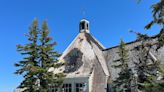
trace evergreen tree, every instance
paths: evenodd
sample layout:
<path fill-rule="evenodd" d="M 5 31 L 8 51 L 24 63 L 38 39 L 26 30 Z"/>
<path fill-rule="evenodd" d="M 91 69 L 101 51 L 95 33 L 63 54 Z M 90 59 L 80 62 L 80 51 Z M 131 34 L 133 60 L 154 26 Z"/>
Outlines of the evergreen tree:
<path fill-rule="evenodd" d="M 161 47 L 164 46 L 164 0 L 160 0 L 160 1 L 155 4 L 154 4 L 151 6 L 153 19 L 150 23 L 145 26 L 146 29 L 150 29 L 154 24 L 156 24 L 160 25 L 161 29 L 160 33 L 157 35 L 158 39 L 157 50 Z"/>
<path fill-rule="evenodd" d="M 145 37 L 141 35 L 139 35 L 137 34 L 141 40 L 140 39 L 141 45 L 138 46 L 134 48 L 136 55 L 133 57 L 136 57 L 137 62 L 134 62 L 135 66 L 135 69 L 137 73 L 137 80 L 136 80 L 138 89 L 143 91 L 146 92 L 153 92 L 159 88 L 160 88 L 161 91 L 162 92 L 164 91 L 163 89 L 161 89 L 163 86 L 164 81 L 163 81 L 160 79 L 159 81 L 158 78 L 161 77 L 163 77 L 164 73 L 163 66 L 161 67 L 162 64 L 160 63 L 161 62 L 152 58 L 155 58 L 155 56 L 152 56 L 152 54 L 150 50 L 152 48 L 152 44 L 146 43 L 150 40 L 148 36 L 145 40 Z M 159 75 L 157 72 L 161 73 L 160 74 L 160 76 Z"/>
<path fill-rule="evenodd" d="M 153 19 L 149 24 L 145 26 L 146 29 L 150 29 L 154 24 L 158 24 L 162 26 L 164 29 L 164 0 L 160 0 L 160 1 L 155 4 L 154 3 L 151 7 L 152 9 L 152 13 Z"/>
<path fill-rule="evenodd" d="M 118 89 L 115 91 L 122 92 L 131 92 L 131 84 L 132 72 L 128 65 L 129 60 L 128 55 L 128 51 L 125 46 L 125 43 L 123 41 L 122 39 L 119 47 L 119 52 L 118 52 L 120 59 L 115 61 L 113 61 L 117 63 L 117 65 L 112 65 L 116 68 L 119 68 L 121 70 L 118 75 L 120 76 L 117 78 L 115 79 L 117 80 L 113 81 L 113 85 L 114 89 Z"/>
<path fill-rule="evenodd" d="M 162 66 L 158 64 L 161 64 L 159 63 L 157 64 L 153 65 L 155 66 L 159 66 L 157 68 L 157 73 L 154 75 L 152 75 L 148 76 L 148 82 L 147 80 L 144 84 L 144 91 L 147 92 L 154 92 L 158 90 L 158 92 L 164 92 L 164 72 L 163 63 Z"/>
<path fill-rule="evenodd" d="M 50 67 L 54 67 L 55 68 L 60 66 L 63 64 L 56 64 L 57 62 L 57 58 L 61 55 L 54 51 L 54 47 L 56 44 L 55 42 L 51 42 L 52 40 L 52 38 L 47 35 L 49 35 L 49 31 L 47 23 L 44 20 L 42 27 L 42 29 L 39 29 L 37 20 L 34 20 L 30 28 L 29 32 L 26 36 L 28 37 L 29 44 L 24 45 L 18 45 L 17 48 L 20 53 L 24 56 L 23 60 L 22 60 L 15 64 L 16 67 L 21 67 L 14 73 L 21 75 L 23 75 L 24 79 L 22 83 L 20 84 L 20 88 L 24 88 L 25 89 L 24 92 L 48 92 L 50 86 L 56 84 L 54 85 L 59 85 L 62 83 L 62 79 L 64 76 L 62 73 L 54 75 L 52 72 L 48 72 L 48 70 Z"/>
<path fill-rule="evenodd" d="M 163 63 L 162 65 L 159 61 L 155 61 L 150 63 L 147 62 L 143 63 L 139 63 L 138 68 L 138 78 L 137 82 L 140 90 L 144 91 L 145 92 L 153 92 L 157 90 L 159 91 L 157 92 L 164 92 L 164 87 L 163 89 L 164 83 L 164 72 Z"/>
<path fill-rule="evenodd" d="M 61 55 L 57 53 L 59 52 L 55 52 L 54 49 L 55 44 L 56 46 L 56 42 L 51 42 L 52 40 L 52 38 L 47 35 L 49 35 L 49 31 L 48 26 L 46 21 L 44 21 L 42 26 L 42 30 L 40 32 L 41 36 L 40 39 L 41 45 L 39 47 L 39 65 L 42 71 L 39 73 L 40 87 L 39 89 L 43 91 L 41 92 L 47 92 L 48 90 L 48 86 L 49 88 L 50 84 L 52 85 L 59 86 L 61 84 L 62 80 L 62 79 L 64 76 L 65 75 L 61 73 L 53 75 L 52 73 L 47 71 L 50 67 L 56 67 L 56 68 L 61 66 L 63 64 L 61 63 L 56 64 L 59 56 Z M 60 80 L 55 80 L 55 79 L 59 79 Z"/>
<path fill-rule="evenodd" d="M 142 90 L 143 90 L 144 84 L 143 86 L 144 82 L 146 82 L 148 78 L 147 73 L 150 72 L 149 69 L 148 64 L 147 66 L 148 62 L 148 53 L 146 49 L 145 49 L 143 45 L 142 45 L 138 48 L 138 54 L 137 51 L 135 52 L 139 55 L 135 55 L 137 56 L 137 62 L 134 62 L 135 66 L 135 69 L 137 73 L 137 78 L 138 76 L 137 80 L 137 84 L 139 88 L 137 89 Z"/>
<path fill-rule="evenodd" d="M 144 90 L 147 92 L 153 92 L 158 90 L 160 92 L 164 92 L 164 87 L 163 89 L 164 83 L 164 65 L 158 60 L 159 61 L 151 62 L 153 63 L 148 65 L 146 64 L 140 64 L 144 66 L 145 66 L 146 71 L 144 71 L 145 75 L 147 71 L 147 77 L 145 82 L 144 80 L 144 87 L 143 91 Z M 146 29 L 150 29 L 154 24 L 156 24 L 160 25 L 161 29 L 160 33 L 155 37 L 157 37 L 157 41 L 158 41 L 156 45 L 157 47 L 157 49 L 155 50 L 159 51 L 157 50 L 164 46 L 164 0 L 158 0 L 160 1 L 155 4 L 154 4 L 151 6 L 153 19 L 149 24 L 145 26 Z M 153 73 L 152 75 L 152 71 L 155 70 L 157 70 L 155 71 L 159 73 Z M 149 53 L 149 50 L 148 50 L 146 51 L 145 52 L 145 53 Z M 159 78 L 159 74 L 161 78 L 160 80 Z M 141 68 L 140 71 L 142 70 Z M 147 57 L 146 55 L 145 57 Z"/>
<path fill-rule="evenodd" d="M 38 21 L 36 20 L 34 20 L 29 30 L 29 32 L 26 36 L 28 37 L 29 42 L 30 43 L 23 46 L 24 45 L 17 45 L 17 49 L 21 54 L 22 55 L 27 56 L 22 59 L 24 60 L 18 61 L 20 62 L 15 64 L 16 67 L 20 67 L 20 69 L 19 69 L 14 73 L 18 74 L 23 75 L 24 79 L 20 86 L 20 88 L 24 88 L 26 89 L 25 92 L 35 92 L 37 88 L 37 85 L 36 84 L 38 79 L 36 75 L 37 73 L 38 61 L 37 63 L 38 59 L 38 44 L 37 46 L 38 38 Z"/>

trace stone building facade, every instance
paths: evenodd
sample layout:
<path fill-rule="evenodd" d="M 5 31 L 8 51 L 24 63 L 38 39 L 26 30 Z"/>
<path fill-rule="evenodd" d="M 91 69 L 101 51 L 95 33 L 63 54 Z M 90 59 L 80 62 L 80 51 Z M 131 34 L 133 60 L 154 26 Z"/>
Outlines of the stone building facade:
<path fill-rule="evenodd" d="M 118 46 L 113 47 L 109 48 L 105 48 L 99 41 L 90 34 L 89 25 L 89 21 L 85 20 L 87 19 L 82 19 L 80 22 L 80 28 L 79 33 L 77 36 L 67 48 L 59 59 L 59 62 L 66 62 L 66 65 L 56 69 L 52 68 L 49 70 L 54 73 L 58 73 L 63 72 L 66 76 L 64 80 L 64 85 L 62 89 L 51 87 L 51 91 L 54 92 L 104 92 L 111 92 L 110 88 L 110 84 L 111 80 L 113 80 L 117 77 L 120 70 L 118 69 L 113 68 L 112 66 L 115 60 L 119 59 L 118 50 Z M 162 60 L 164 56 L 164 49 L 163 47 L 159 49 L 161 50 L 155 51 L 157 41 L 156 37 L 153 37 L 146 41 L 148 42 L 147 43 L 153 44 L 149 52 L 149 56 L 154 60 L 158 59 Z M 133 49 L 142 44 L 142 40 L 138 41 L 140 40 L 132 42 L 126 44 L 126 48 L 128 48 L 129 52 L 129 57 L 130 61 L 129 64 L 131 68 L 135 67 L 133 62 L 137 62 L 136 55 L 137 57 L 137 52 Z"/>

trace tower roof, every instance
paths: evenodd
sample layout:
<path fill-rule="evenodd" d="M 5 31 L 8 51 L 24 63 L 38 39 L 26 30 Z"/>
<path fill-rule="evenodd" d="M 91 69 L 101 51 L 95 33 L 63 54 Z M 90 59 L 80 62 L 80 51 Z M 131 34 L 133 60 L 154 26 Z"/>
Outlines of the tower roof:
<path fill-rule="evenodd" d="M 88 23 L 90 22 L 86 19 L 84 18 L 79 21 L 82 22 L 84 21 Z"/>

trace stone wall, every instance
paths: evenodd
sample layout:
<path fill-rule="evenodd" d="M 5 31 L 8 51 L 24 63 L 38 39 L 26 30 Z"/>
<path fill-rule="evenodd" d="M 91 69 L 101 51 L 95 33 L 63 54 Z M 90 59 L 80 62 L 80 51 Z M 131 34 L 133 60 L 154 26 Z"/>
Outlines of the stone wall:
<path fill-rule="evenodd" d="M 115 46 L 117 47 L 110 48 L 103 51 L 104 55 L 104 56 L 106 59 L 110 74 L 111 74 L 111 79 L 114 80 L 117 76 L 118 78 L 118 74 L 120 71 L 119 69 L 115 69 L 115 68 L 111 66 L 117 63 L 114 62 L 112 61 L 119 60 L 120 56 L 119 58 L 118 52 L 119 52 L 118 50 L 118 46 Z M 129 66 L 134 69 L 135 67 L 135 66 L 134 62 L 138 62 L 137 59 L 138 61 L 137 57 L 138 58 L 139 51 L 135 50 L 137 49 L 134 49 L 141 45 L 142 41 L 136 41 L 132 42 L 128 43 L 127 42 L 126 47 L 129 51 L 129 57 L 130 63 L 129 61 Z M 149 44 L 153 44 L 152 45 L 150 49 L 150 52 L 159 60 L 163 63 L 164 63 L 164 47 L 159 48 L 161 49 L 156 50 L 157 46 L 157 38 L 152 38 L 148 40 L 143 43 Z"/>

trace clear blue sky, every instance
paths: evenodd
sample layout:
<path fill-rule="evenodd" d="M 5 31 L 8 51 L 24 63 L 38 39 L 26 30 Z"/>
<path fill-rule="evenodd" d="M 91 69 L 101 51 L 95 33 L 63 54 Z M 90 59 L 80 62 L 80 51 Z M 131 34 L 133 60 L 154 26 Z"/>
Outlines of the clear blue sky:
<path fill-rule="evenodd" d="M 151 19 L 151 14 L 150 5 L 158 1 L 159 0 L 144 0 L 139 4 L 136 3 L 136 0 L 0 0 L 0 92 L 13 92 L 14 88 L 16 88 L 22 80 L 22 76 L 14 75 L 14 73 L 17 68 L 14 67 L 14 64 L 22 58 L 20 54 L 16 50 L 16 44 L 23 44 L 28 43 L 24 34 L 28 32 L 29 26 L 34 18 L 37 18 L 41 23 L 44 19 L 48 20 L 49 27 L 51 31 L 51 35 L 58 44 L 55 48 L 58 52 L 63 52 L 64 50 L 70 43 L 79 32 L 79 22 L 83 17 L 87 18 L 90 22 L 90 28 L 91 34 L 97 38 L 105 47 L 111 47 L 119 44 L 120 38 L 123 38 L 126 42 L 133 41 L 136 36 L 128 31 L 131 29 L 144 33 L 148 33 L 149 35 L 153 35 L 159 32 L 157 25 L 150 30 L 152 31 L 144 31 L 144 27 Z M 83 10 L 87 13 L 83 16 Z"/>

